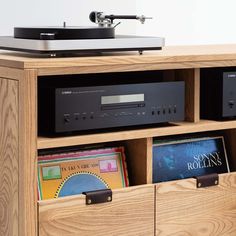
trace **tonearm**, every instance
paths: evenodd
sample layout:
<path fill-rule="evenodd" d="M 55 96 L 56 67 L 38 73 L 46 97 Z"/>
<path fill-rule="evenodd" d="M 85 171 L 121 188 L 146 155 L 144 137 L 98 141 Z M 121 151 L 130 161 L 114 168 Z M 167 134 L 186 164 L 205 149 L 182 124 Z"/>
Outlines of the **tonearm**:
<path fill-rule="evenodd" d="M 90 13 L 89 17 L 92 22 L 97 24 L 102 27 L 110 27 L 112 26 L 115 19 L 133 19 L 138 20 L 143 24 L 145 23 L 146 19 L 152 19 L 152 17 L 147 17 L 143 15 L 139 16 L 135 15 L 106 15 L 101 12 L 94 11 Z"/>

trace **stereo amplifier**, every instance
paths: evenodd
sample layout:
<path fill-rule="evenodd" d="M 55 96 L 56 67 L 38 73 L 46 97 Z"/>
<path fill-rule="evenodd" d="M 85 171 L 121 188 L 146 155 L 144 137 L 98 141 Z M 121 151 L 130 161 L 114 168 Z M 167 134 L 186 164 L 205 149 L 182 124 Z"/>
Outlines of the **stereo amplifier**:
<path fill-rule="evenodd" d="M 202 69 L 201 72 L 201 118 L 206 119 L 212 119 L 216 120 L 231 119 L 236 117 L 236 69 L 228 68 L 211 68 L 209 69 Z"/>
<path fill-rule="evenodd" d="M 70 84 L 63 88 L 55 86 L 42 86 L 39 90 L 39 133 L 50 135 L 70 132 L 96 130 L 123 127 L 128 127 L 140 125 L 156 124 L 158 123 L 180 121 L 184 120 L 185 108 L 185 85 L 182 80 L 177 82 L 134 83 L 126 84 L 101 85 L 81 86 L 70 86 Z"/>

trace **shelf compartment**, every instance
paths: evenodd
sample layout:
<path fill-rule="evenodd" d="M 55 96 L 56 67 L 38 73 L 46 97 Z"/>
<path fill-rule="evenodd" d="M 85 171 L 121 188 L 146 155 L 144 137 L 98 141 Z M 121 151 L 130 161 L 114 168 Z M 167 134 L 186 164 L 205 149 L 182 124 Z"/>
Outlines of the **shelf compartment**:
<path fill-rule="evenodd" d="M 236 120 L 232 121 L 216 121 L 202 120 L 196 123 L 190 122 L 186 122 L 174 123 L 169 126 L 152 128 L 141 129 L 131 130 L 112 132 L 92 134 L 79 135 L 75 136 L 59 137 L 52 138 L 44 137 L 38 137 L 37 143 L 38 149 L 42 149 L 62 147 L 79 145 L 100 143 L 124 140 L 138 139 L 142 138 L 159 137 L 171 135 L 186 134 L 192 133 L 222 130 L 232 129 L 236 128 Z"/>
<path fill-rule="evenodd" d="M 196 189 L 196 179 L 191 179 L 181 180 L 164 183 L 160 183 L 156 185 L 156 235 L 203 235 L 235 235 L 236 229 L 236 172 L 228 174 L 223 174 L 219 175 L 219 185 L 211 187 Z"/>
<path fill-rule="evenodd" d="M 39 236 L 54 235 L 83 235 L 92 236 L 96 234 L 97 236 L 101 235 L 150 235 L 154 236 L 154 211 L 155 185 L 141 185 L 143 186 L 132 187 L 115 190 L 113 192 L 113 198 L 112 202 L 93 205 L 85 205 L 85 196 L 81 195 L 41 201 L 38 202 L 39 220 Z"/>

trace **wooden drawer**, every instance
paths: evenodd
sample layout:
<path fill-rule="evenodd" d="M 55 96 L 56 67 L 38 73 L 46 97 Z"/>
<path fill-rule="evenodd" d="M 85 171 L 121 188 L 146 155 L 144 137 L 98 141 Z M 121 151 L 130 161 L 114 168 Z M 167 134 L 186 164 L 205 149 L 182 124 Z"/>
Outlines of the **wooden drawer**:
<path fill-rule="evenodd" d="M 51 235 L 60 236 L 60 235 L 67 236 L 76 236 L 81 235 L 85 236 L 114 235 L 146 235 L 144 236 L 154 235 L 154 223 L 155 186 L 151 185 L 143 185 L 143 186 L 124 188 L 126 189 L 113 190 L 113 198 L 112 202 L 108 203 L 93 205 L 85 205 L 85 196 L 81 195 L 57 199 L 41 201 L 38 203 L 39 209 L 39 236 Z"/>
<path fill-rule="evenodd" d="M 190 179 L 158 184 L 156 186 L 156 235 L 201 235 L 224 236 L 222 235 L 232 236 L 236 236 L 236 172 L 229 174 L 224 174 L 220 175 L 218 186 L 196 189 L 196 179 Z"/>

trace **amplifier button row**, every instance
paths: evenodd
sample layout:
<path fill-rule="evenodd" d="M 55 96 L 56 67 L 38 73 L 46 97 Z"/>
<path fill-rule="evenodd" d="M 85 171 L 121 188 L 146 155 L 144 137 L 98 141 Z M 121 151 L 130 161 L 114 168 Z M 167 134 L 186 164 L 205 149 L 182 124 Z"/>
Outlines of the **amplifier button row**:
<path fill-rule="evenodd" d="M 164 115 L 168 113 L 170 114 L 175 113 L 173 114 L 177 113 L 177 106 L 175 105 L 174 107 L 164 108 L 166 107 L 160 108 L 159 108 L 156 110 L 152 110 L 151 114 L 154 115 L 159 115 L 163 114 Z"/>

